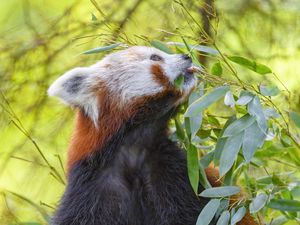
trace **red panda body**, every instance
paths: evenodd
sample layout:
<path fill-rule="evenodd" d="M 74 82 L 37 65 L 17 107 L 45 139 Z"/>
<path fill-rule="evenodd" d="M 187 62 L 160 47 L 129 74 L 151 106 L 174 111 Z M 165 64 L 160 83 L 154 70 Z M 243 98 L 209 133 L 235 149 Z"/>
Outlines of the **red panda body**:
<path fill-rule="evenodd" d="M 188 176 L 185 151 L 168 138 L 168 122 L 175 114 L 179 104 L 189 95 L 196 83 L 192 70 L 191 59 L 185 55 L 169 55 L 153 48 L 141 47 L 134 47 L 109 55 L 97 64 L 86 68 L 78 68 L 68 72 L 56 81 L 49 89 L 49 94 L 60 97 L 65 103 L 78 108 L 75 130 L 68 151 L 68 185 L 57 210 L 50 223 L 54 225 L 195 225 L 199 214 L 209 200 L 198 198 L 191 187 Z M 182 74 L 184 75 L 184 85 L 182 90 L 177 90 L 174 85 L 175 78 Z M 241 224 L 252 224 L 249 219 Z M 210 225 L 217 224 L 213 220 Z M 211 178 L 218 184 L 215 177 Z"/>
<path fill-rule="evenodd" d="M 205 199 L 199 200 L 191 188 L 187 174 L 185 152 L 167 138 L 167 122 L 173 111 L 173 109 L 160 118 L 148 116 L 146 112 L 138 112 L 135 118 L 130 118 L 111 138 L 109 142 L 86 158 L 74 163 L 69 172 L 69 179 L 68 186 L 58 210 L 51 224 L 119 225 L 195 225 L 198 215 L 207 202 Z M 159 112 L 163 107 L 155 101 L 155 110 Z"/>

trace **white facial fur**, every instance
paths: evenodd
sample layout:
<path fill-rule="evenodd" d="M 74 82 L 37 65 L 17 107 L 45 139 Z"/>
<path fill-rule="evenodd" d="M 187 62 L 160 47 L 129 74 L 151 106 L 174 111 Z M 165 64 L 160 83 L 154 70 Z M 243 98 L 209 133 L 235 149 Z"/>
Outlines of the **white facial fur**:
<path fill-rule="evenodd" d="M 161 92 L 166 88 L 157 81 L 151 71 L 151 68 L 154 64 L 159 65 L 163 72 L 171 84 L 174 84 L 175 79 L 181 74 L 185 73 L 187 69 L 191 66 L 191 61 L 184 59 L 180 54 L 168 54 L 154 48 L 141 46 L 136 46 L 110 54 L 97 63 L 89 67 L 81 67 L 73 69 L 67 72 L 55 81 L 49 88 L 48 93 L 51 96 L 57 96 L 65 103 L 76 107 L 81 107 L 92 120 L 96 123 L 98 119 L 100 106 L 98 104 L 95 90 L 100 81 L 104 83 L 107 89 L 120 99 L 116 100 L 123 105 L 138 97 L 145 96 L 151 96 Z M 196 82 L 196 78 L 192 77 L 188 81 L 184 83 L 183 90 L 183 98 L 193 88 Z M 158 55 L 163 60 L 151 60 L 151 55 Z"/>

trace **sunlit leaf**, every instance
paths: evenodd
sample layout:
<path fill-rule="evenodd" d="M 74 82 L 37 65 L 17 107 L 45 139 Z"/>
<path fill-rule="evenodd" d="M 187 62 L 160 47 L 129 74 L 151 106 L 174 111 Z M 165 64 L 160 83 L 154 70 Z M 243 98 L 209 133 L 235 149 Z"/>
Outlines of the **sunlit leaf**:
<path fill-rule="evenodd" d="M 201 139 L 205 139 L 209 137 L 211 134 L 211 130 L 206 130 L 202 129 L 197 132 L 197 136 L 201 138 Z"/>
<path fill-rule="evenodd" d="M 243 57 L 237 56 L 229 56 L 228 59 L 238 64 L 255 72 L 263 75 L 265 74 L 272 73 L 272 70 L 268 67 L 264 65 L 251 60 L 247 59 Z"/>
<path fill-rule="evenodd" d="M 235 101 L 232 93 L 230 92 L 232 91 L 228 91 L 225 95 L 224 100 L 224 104 L 231 107 L 234 107 L 235 103 Z"/>
<path fill-rule="evenodd" d="M 242 144 L 243 138 L 244 133 L 243 132 L 239 134 L 238 135 L 227 138 L 227 139 L 220 157 L 220 175 L 222 176 L 227 172 L 229 171 L 233 164 L 236 159 L 238 153 L 240 149 Z"/>
<path fill-rule="evenodd" d="M 197 220 L 196 225 L 208 225 L 212 220 L 220 204 L 220 200 L 218 199 L 211 199 L 207 204 L 202 210 L 199 215 Z"/>
<path fill-rule="evenodd" d="M 229 86 L 222 86 L 217 88 L 216 88 L 212 91 L 211 92 L 206 94 L 197 100 L 192 104 L 190 105 L 185 113 L 185 117 L 191 117 L 197 115 L 213 103 L 217 101 L 224 96 L 229 89 Z"/>
<path fill-rule="evenodd" d="M 173 54 L 173 51 L 166 46 L 163 42 L 157 40 L 154 40 L 150 41 L 150 44 L 154 47 L 168 54 Z"/>
<path fill-rule="evenodd" d="M 230 196 L 236 194 L 240 192 L 240 188 L 236 186 L 224 186 L 220 187 L 215 187 L 207 189 L 200 193 L 200 196 L 203 197 L 214 198 L 221 197 L 225 197 Z"/>
<path fill-rule="evenodd" d="M 243 154 L 246 161 L 246 162 L 250 162 L 254 154 L 256 149 L 262 145 L 265 139 L 266 135 L 258 126 L 257 122 L 254 122 L 253 124 L 245 129 L 245 132 L 243 140 Z"/>
<path fill-rule="evenodd" d="M 120 46 L 121 43 L 114 43 L 116 44 L 112 44 L 107 46 L 103 46 L 91 49 L 84 52 L 81 54 L 93 54 L 102 52 L 109 51 L 119 46 Z"/>
<path fill-rule="evenodd" d="M 244 216 L 245 216 L 246 212 L 246 208 L 244 207 L 240 207 L 233 215 L 231 219 L 231 223 L 229 224 L 234 225 L 240 221 L 241 221 Z"/>
<path fill-rule="evenodd" d="M 252 213 L 256 213 L 262 209 L 265 205 L 266 204 L 268 199 L 268 195 L 265 194 L 265 193 L 261 193 L 257 195 L 250 204 L 249 209 L 251 214 Z"/>
<path fill-rule="evenodd" d="M 221 76 L 223 72 L 223 70 L 220 62 L 218 62 L 214 64 L 213 65 L 211 69 L 211 73 L 212 75 Z"/>
<path fill-rule="evenodd" d="M 266 206 L 269 208 L 270 208 L 283 211 L 294 212 L 299 212 L 300 210 L 300 201 L 293 200 L 279 199 L 272 199 L 268 205 Z"/>
<path fill-rule="evenodd" d="M 211 115 L 208 115 L 207 120 L 209 124 L 219 127 L 217 126 L 220 126 L 220 123 L 216 117 Z"/>
<path fill-rule="evenodd" d="M 228 137 L 236 135 L 244 130 L 250 126 L 255 122 L 255 118 L 253 117 L 248 114 L 236 120 L 227 127 L 224 132 L 222 136 L 224 137 Z"/>
<path fill-rule="evenodd" d="M 223 212 L 218 220 L 217 225 L 228 225 L 229 223 L 230 218 L 230 214 L 228 210 L 227 210 Z"/>

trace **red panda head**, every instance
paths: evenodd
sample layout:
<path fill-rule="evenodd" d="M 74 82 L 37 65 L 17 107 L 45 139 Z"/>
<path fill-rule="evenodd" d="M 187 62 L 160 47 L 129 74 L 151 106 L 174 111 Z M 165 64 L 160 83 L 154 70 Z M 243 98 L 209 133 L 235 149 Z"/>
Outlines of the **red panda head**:
<path fill-rule="evenodd" d="M 159 101 L 159 112 L 165 112 L 175 107 L 184 100 L 194 87 L 196 83 L 196 79 L 193 75 L 193 69 L 191 60 L 188 56 L 179 54 L 167 54 L 155 48 L 137 46 L 110 54 L 94 65 L 87 67 L 81 67 L 75 68 L 67 72 L 56 80 L 50 87 L 48 91 L 49 95 L 58 97 L 67 104 L 80 109 L 77 114 L 76 124 L 69 147 L 68 154 L 68 170 L 78 161 L 87 157 L 94 152 L 102 148 L 110 139 L 122 126 L 125 122 L 132 118 L 140 112 L 149 119 L 152 115 L 157 116 L 158 111 L 148 106 Z M 176 88 L 174 82 L 179 75 L 184 75 L 184 83 L 181 91 Z M 163 101 L 168 98 L 167 102 Z"/>
<path fill-rule="evenodd" d="M 178 97 L 174 104 L 175 105 L 181 102 L 191 91 L 196 83 L 196 79 L 193 75 L 192 62 L 190 58 L 186 55 L 178 54 L 168 54 L 154 48 L 141 46 L 136 46 L 110 54 L 97 63 L 88 67 L 81 67 L 75 68 L 67 72 L 55 81 L 49 88 L 48 93 L 51 96 L 57 96 L 65 103 L 72 106 L 81 108 L 90 119 L 97 125 L 101 113 L 111 113 L 102 111 L 101 100 L 104 94 L 109 100 L 120 107 L 120 110 L 134 102 L 140 99 L 158 96 L 172 91 L 177 93 Z M 184 75 L 184 83 L 181 91 L 175 88 L 174 82 L 179 75 Z"/>

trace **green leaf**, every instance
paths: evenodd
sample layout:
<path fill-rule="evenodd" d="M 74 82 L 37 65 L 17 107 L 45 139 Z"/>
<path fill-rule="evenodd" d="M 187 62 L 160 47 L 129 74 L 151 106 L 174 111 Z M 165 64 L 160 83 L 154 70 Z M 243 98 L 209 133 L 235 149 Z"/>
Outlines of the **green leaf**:
<path fill-rule="evenodd" d="M 202 129 L 197 132 L 197 136 L 201 138 L 201 139 L 205 139 L 209 137 L 211 134 L 211 130 L 206 130 Z"/>
<path fill-rule="evenodd" d="M 184 82 L 184 76 L 182 75 L 180 75 L 175 79 L 174 84 L 177 89 L 182 90 Z"/>
<path fill-rule="evenodd" d="M 300 115 L 296 112 L 290 112 L 289 114 L 291 118 L 297 127 L 300 128 Z"/>
<path fill-rule="evenodd" d="M 219 53 L 217 50 L 207 46 L 201 45 L 190 45 L 191 49 L 194 49 L 200 52 L 203 52 L 208 53 L 214 55 L 218 55 Z"/>
<path fill-rule="evenodd" d="M 223 212 L 218 220 L 217 224 L 215 225 L 228 225 L 229 223 L 230 218 L 230 214 L 228 210 L 227 210 Z"/>
<path fill-rule="evenodd" d="M 238 134 L 238 135 L 227 138 L 224 148 L 221 154 L 220 161 L 220 176 L 222 176 L 224 175 L 229 171 L 237 157 L 237 156 L 242 144 L 244 133 L 243 131 L 242 133 Z"/>
<path fill-rule="evenodd" d="M 214 64 L 213 65 L 211 69 L 211 73 L 212 75 L 221 76 L 223 72 L 223 70 L 220 62 L 218 62 Z"/>
<path fill-rule="evenodd" d="M 201 126 L 202 120 L 202 113 L 199 113 L 198 115 L 191 117 L 187 118 L 186 116 L 185 120 L 187 124 L 188 122 L 189 126 L 189 129 L 191 137 L 191 141 L 195 137 Z M 197 90 L 194 92 L 192 92 L 190 96 L 188 101 L 189 105 L 190 105 L 199 98 L 203 95 L 203 93 L 204 85 L 202 84 L 199 85 L 199 90 Z"/>
<path fill-rule="evenodd" d="M 229 199 L 227 198 L 222 198 L 220 202 L 219 208 L 218 209 L 215 215 L 215 217 L 216 217 L 218 218 L 221 214 L 222 212 L 228 209 L 229 205 Z"/>
<path fill-rule="evenodd" d="M 282 225 L 286 223 L 287 221 L 288 223 L 288 219 L 284 216 L 280 216 L 276 217 L 273 221 L 272 219 L 271 223 L 267 224 L 268 225 Z"/>
<path fill-rule="evenodd" d="M 295 200 L 277 199 L 272 199 L 268 205 L 266 206 L 269 208 L 270 208 L 283 211 L 294 212 L 299 212 L 300 210 L 300 202 Z"/>
<path fill-rule="evenodd" d="M 232 93 L 230 92 L 232 91 L 228 91 L 225 95 L 224 100 L 224 104 L 230 107 L 234 107 L 235 105 L 235 101 Z"/>
<path fill-rule="evenodd" d="M 295 198 L 300 198 L 300 186 L 295 186 L 297 187 L 294 187 L 291 191 L 292 196 Z"/>
<path fill-rule="evenodd" d="M 283 146 L 288 147 L 292 146 L 293 141 L 292 140 L 288 135 L 282 132 L 280 139 L 281 142 Z"/>
<path fill-rule="evenodd" d="M 208 225 L 212 220 L 220 204 L 220 200 L 218 199 L 211 199 L 207 204 L 202 210 L 197 220 L 196 225 Z"/>
<path fill-rule="evenodd" d="M 268 108 L 263 109 L 264 114 L 267 120 L 270 118 L 276 118 L 280 117 L 280 114 L 276 111 L 277 110 L 271 107 L 266 107 Z"/>
<path fill-rule="evenodd" d="M 97 17 L 92 13 L 91 14 L 91 20 L 93 21 L 97 21 Z"/>
<path fill-rule="evenodd" d="M 150 44 L 154 47 L 168 54 L 173 54 L 173 51 L 166 46 L 163 42 L 156 40 L 152 40 L 154 41 L 150 41 Z"/>
<path fill-rule="evenodd" d="M 222 136 L 225 137 L 235 136 L 236 135 L 243 131 L 250 126 L 255 122 L 255 118 L 254 117 L 249 115 L 250 114 L 246 114 L 246 115 L 236 120 L 227 127 L 224 132 Z"/>
<path fill-rule="evenodd" d="M 270 73 L 272 73 L 272 70 L 268 67 L 262 64 L 258 63 L 257 63 L 254 61 L 252 61 L 243 57 L 237 56 L 228 56 L 228 59 L 244 67 L 257 73 L 262 75 Z"/>
<path fill-rule="evenodd" d="M 181 140 L 183 142 L 185 139 L 185 133 L 184 129 L 181 124 L 179 119 L 177 115 L 174 120 L 175 120 L 176 134 L 179 140 Z"/>
<path fill-rule="evenodd" d="M 256 120 L 260 128 L 261 128 L 263 132 L 266 132 L 267 128 L 267 123 L 261 104 L 259 99 L 256 95 L 248 105 L 248 110 L 249 114 L 256 117 Z"/>
<path fill-rule="evenodd" d="M 203 168 L 207 168 L 212 161 L 214 157 L 214 151 L 212 151 L 208 153 L 202 157 L 201 158 L 199 163 L 200 163 Z"/>
<path fill-rule="evenodd" d="M 242 206 L 242 207 L 239 208 L 236 213 L 235 212 L 231 219 L 231 225 L 234 225 L 240 221 L 241 221 L 244 216 L 245 216 L 246 212 L 246 208 Z"/>
<path fill-rule="evenodd" d="M 228 126 L 236 120 L 236 118 L 235 116 L 231 116 L 226 122 L 222 130 L 221 131 L 218 139 L 216 145 L 214 152 L 214 162 L 217 166 L 219 163 L 219 162 L 224 146 L 226 142 L 226 138 L 222 138 L 224 131 Z"/>
<path fill-rule="evenodd" d="M 214 162 L 216 165 L 219 164 L 220 158 L 226 142 L 227 138 L 224 138 L 220 137 L 222 138 L 218 138 L 214 152 Z"/>
<path fill-rule="evenodd" d="M 239 98 L 236 103 L 238 105 L 247 105 L 254 97 L 255 96 L 251 93 L 247 91 L 243 91 L 245 90 L 241 91 Z"/>
<path fill-rule="evenodd" d="M 261 193 L 257 195 L 250 204 L 249 209 L 250 209 L 250 213 L 256 213 L 262 209 L 265 205 L 266 204 L 268 199 L 268 195 L 265 194 L 265 193 Z"/>
<path fill-rule="evenodd" d="M 115 43 L 117 44 L 113 44 L 106 46 L 99 47 L 92 49 L 88 50 L 80 54 L 93 54 L 107 51 L 111 50 L 119 46 L 122 43 Z"/>
<path fill-rule="evenodd" d="M 279 94 L 280 92 L 280 91 L 277 86 L 273 85 L 274 86 L 269 86 L 261 85 L 259 86 L 260 92 L 261 94 L 265 96 L 275 96 Z"/>
<path fill-rule="evenodd" d="M 217 50 L 207 46 L 201 45 L 195 45 L 187 44 L 186 42 L 186 44 L 178 42 L 168 42 L 167 45 L 172 45 L 182 47 L 184 47 L 188 45 L 188 48 L 191 50 L 196 50 L 202 52 L 208 53 L 213 55 L 217 55 L 220 53 Z M 184 42 L 184 39 L 183 40 Z"/>
<path fill-rule="evenodd" d="M 199 170 L 198 157 L 197 148 L 193 145 L 191 143 L 187 151 L 187 155 L 188 173 L 190 182 L 193 189 L 196 194 L 197 194 L 199 181 Z"/>
<path fill-rule="evenodd" d="M 250 162 L 254 154 L 256 149 L 262 145 L 264 141 L 266 136 L 264 132 L 260 129 L 256 121 L 252 125 L 245 129 L 245 134 L 243 140 L 243 154 L 246 161 L 246 162 Z"/>
<path fill-rule="evenodd" d="M 237 186 L 223 186 L 221 187 L 215 187 L 207 189 L 200 193 L 200 196 L 203 197 L 213 198 L 224 197 L 230 196 L 236 194 L 240 192 L 240 188 Z"/>
<path fill-rule="evenodd" d="M 191 117 L 197 115 L 213 103 L 217 101 L 224 96 L 229 89 L 229 86 L 222 86 L 217 88 L 216 88 L 211 92 L 207 94 L 206 94 L 197 100 L 192 104 L 190 105 L 185 113 L 185 117 Z"/>

